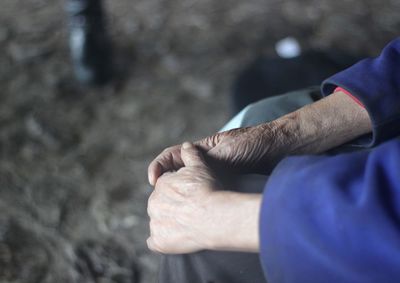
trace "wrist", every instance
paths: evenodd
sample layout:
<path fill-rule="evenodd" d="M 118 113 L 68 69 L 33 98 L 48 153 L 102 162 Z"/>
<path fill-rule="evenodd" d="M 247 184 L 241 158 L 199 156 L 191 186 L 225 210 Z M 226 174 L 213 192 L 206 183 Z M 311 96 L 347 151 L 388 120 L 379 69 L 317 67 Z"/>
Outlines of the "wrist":
<path fill-rule="evenodd" d="M 263 153 L 263 165 L 267 164 L 264 169 L 273 169 L 278 162 L 288 155 L 295 153 L 298 146 L 304 142 L 304 133 L 301 132 L 299 116 L 297 112 L 293 112 L 275 120 L 258 126 L 265 135 L 265 139 L 263 143 L 268 150 Z"/>
<path fill-rule="evenodd" d="M 214 231 L 210 231 L 210 236 L 205 248 L 212 250 L 247 251 L 248 252 L 258 252 L 259 246 L 259 213 L 261 205 L 262 194 L 248 194 L 229 191 L 217 191 L 212 193 L 209 203 L 209 207 L 210 215 L 213 219 L 214 223 L 216 223 Z"/>

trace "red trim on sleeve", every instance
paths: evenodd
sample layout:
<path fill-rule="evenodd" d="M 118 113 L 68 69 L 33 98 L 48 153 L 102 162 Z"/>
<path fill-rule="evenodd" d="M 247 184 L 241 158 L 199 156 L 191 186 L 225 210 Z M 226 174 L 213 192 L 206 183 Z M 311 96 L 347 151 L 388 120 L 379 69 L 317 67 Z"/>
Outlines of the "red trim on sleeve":
<path fill-rule="evenodd" d="M 342 92 L 346 94 L 353 99 L 356 103 L 364 108 L 365 108 L 361 101 L 350 93 L 350 92 L 345 89 L 341 87 L 336 87 L 334 91 L 334 93 L 337 92 L 341 91 Z"/>

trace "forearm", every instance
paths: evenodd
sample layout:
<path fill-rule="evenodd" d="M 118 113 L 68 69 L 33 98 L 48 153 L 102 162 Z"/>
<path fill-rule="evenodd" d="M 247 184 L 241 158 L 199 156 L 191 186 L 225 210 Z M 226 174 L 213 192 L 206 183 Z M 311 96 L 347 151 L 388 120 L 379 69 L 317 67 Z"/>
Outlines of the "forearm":
<path fill-rule="evenodd" d="M 366 110 L 355 102 L 347 95 L 341 92 L 337 92 L 323 99 L 284 116 L 272 122 L 279 142 L 278 147 L 282 155 L 297 154 L 309 154 L 322 152 L 343 144 L 371 131 L 372 128 L 370 119 Z"/>
<path fill-rule="evenodd" d="M 214 217 L 213 222 L 218 224 L 212 233 L 207 248 L 213 250 L 224 250 L 250 252 L 258 252 L 259 248 L 259 214 L 262 196 L 261 194 L 249 194 L 226 191 L 218 191 L 213 193 L 210 203 L 211 217 Z"/>

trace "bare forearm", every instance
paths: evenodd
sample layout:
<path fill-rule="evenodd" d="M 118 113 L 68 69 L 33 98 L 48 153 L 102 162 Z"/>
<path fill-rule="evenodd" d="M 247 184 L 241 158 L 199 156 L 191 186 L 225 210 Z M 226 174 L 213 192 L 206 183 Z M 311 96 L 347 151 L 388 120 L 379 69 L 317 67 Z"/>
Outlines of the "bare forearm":
<path fill-rule="evenodd" d="M 262 198 L 261 194 L 247 194 L 228 191 L 219 191 L 213 193 L 212 200 L 212 213 L 215 223 L 218 223 L 218 228 L 214 231 L 207 248 L 213 250 L 245 251 L 248 252 L 258 252 L 259 246 L 259 235 L 258 231 L 259 221 L 259 213 Z"/>
<path fill-rule="evenodd" d="M 283 155 L 294 154 L 310 154 L 323 152 L 330 149 L 343 144 L 371 131 L 372 128 L 369 116 L 366 110 L 355 102 L 347 95 L 341 92 L 337 92 L 319 101 L 304 107 L 294 112 L 288 114 L 272 122 L 273 126 L 280 129 L 276 131 L 280 141 L 280 149 Z"/>

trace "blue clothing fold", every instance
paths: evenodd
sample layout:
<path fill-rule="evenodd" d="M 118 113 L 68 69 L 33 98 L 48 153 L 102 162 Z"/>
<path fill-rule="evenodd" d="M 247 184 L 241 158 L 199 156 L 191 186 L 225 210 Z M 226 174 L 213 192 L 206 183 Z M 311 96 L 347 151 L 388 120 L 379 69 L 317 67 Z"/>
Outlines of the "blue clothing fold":
<path fill-rule="evenodd" d="M 396 136 L 400 134 L 400 129 L 399 125 L 400 121 L 400 37 L 387 45 L 382 52 L 377 58 L 363 60 L 349 68 L 325 80 L 322 85 L 322 94 L 326 96 L 332 93 L 334 89 L 338 86 L 342 87 L 347 90 L 364 104 L 371 118 L 373 127 L 373 140 L 366 146 L 372 146 Z"/>
<path fill-rule="evenodd" d="M 268 282 L 273 283 L 356 282 L 400 282 L 400 139 L 395 137 L 400 135 L 400 38 L 389 44 L 377 59 L 367 59 L 325 81 L 322 88 L 325 95 L 329 94 L 337 85 L 347 89 L 365 105 L 370 115 L 374 130 L 372 143 L 366 145 L 375 147 L 356 152 L 341 154 L 334 156 L 301 156 L 285 158 L 274 170 L 265 188 L 260 217 L 260 257 Z"/>

